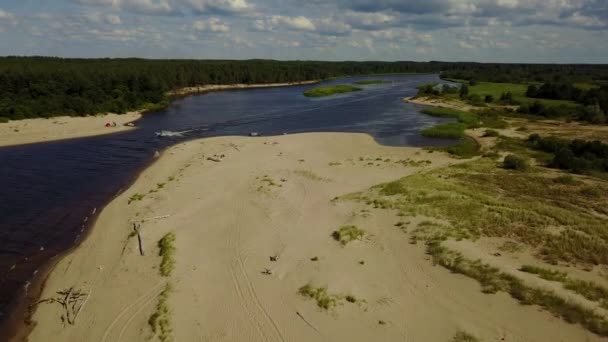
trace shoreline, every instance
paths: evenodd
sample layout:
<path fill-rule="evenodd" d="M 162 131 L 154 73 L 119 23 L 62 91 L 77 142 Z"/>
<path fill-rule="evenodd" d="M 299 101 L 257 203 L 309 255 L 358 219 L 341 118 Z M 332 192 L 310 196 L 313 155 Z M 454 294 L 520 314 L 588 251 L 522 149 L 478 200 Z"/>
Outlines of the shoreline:
<path fill-rule="evenodd" d="M 83 242 L 60 259 L 48 276 L 41 298 L 52 297 L 58 290 L 73 287 L 91 295 L 75 325 L 63 325 L 60 320 L 61 306 L 54 304 L 39 304 L 32 318 L 36 322 L 29 341 L 80 341 L 84 339 L 110 341 L 137 341 L 151 335 L 148 318 L 155 310 L 161 289 L 169 282 L 173 288 L 168 301 L 175 340 L 189 340 L 194 336 L 215 341 L 242 340 L 316 340 L 321 332 L 327 340 L 402 340 L 448 340 L 456 329 L 470 330 L 487 341 L 508 335 L 516 340 L 539 340 L 558 336 L 573 340 L 594 336 L 534 308 L 523 307 L 508 297 L 483 294 L 474 281 L 455 276 L 444 268 L 432 267 L 422 245 L 411 245 L 403 232 L 395 228 L 395 215 L 389 210 L 361 210 L 365 205 L 332 199 L 406 176 L 460 163 L 443 153 L 433 153 L 420 148 L 382 146 L 366 133 L 302 133 L 258 138 L 232 136 L 197 139 L 169 147 L 149 167 L 142 171 L 130 187 L 116 197 L 102 210 Z M 351 294 L 362 301 L 356 305 L 346 303 L 326 312 L 296 293 L 306 283 L 328 287 L 329 293 Z M 175 233 L 175 266 L 169 278 L 159 275 L 160 258 L 156 244 L 168 232 Z M 342 246 L 331 238 L 331 231 L 347 224 L 361 226 L 369 235 L 362 241 Z M 136 238 L 130 237 L 132 220 L 145 220 L 141 227 L 146 255 L 140 256 Z M 141 199 L 129 203 L 134 194 L 144 194 Z M 414 226 L 423 222 L 423 218 L 412 218 Z M 437 322 L 443 329 L 430 329 Z"/>
<path fill-rule="evenodd" d="M 136 121 L 140 120 L 145 114 L 145 110 L 136 110 L 124 114 L 104 113 L 80 117 L 60 116 L 48 118 L 38 118 L 19 120 L 11 120 L 6 123 L 0 123 L 0 148 L 5 147 L 72 139 L 104 135 L 118 133 L 136 129 Z M 186 87 L 167 93 L 171 97 L 182 97 L 210 92 L 245 89 L 269 88 L 313 84 L 320 82 L 318 79 L 309 81 L 284 83 L 259 84 L 208 85 L 195 87 Z M 116 122 L 116 127 L 105 127 L 106 123 Z"/>

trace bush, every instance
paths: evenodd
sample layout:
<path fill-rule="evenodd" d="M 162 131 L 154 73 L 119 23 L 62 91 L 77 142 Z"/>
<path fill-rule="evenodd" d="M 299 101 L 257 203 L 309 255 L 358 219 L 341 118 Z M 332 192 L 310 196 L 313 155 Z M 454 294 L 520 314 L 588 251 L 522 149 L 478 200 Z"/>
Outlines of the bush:
<path fill-rule="evenodd" d="M 170 275 L 174 267 L 175 263 L 174 255 L 175 251 L 175 245 L 174 247 L 175 237 L 175 233 L 171 232 L 163 236 L 163 237 L 158 243 L 159 250 L 159 254 L 162 258 L 160 267 L 160 271 L 161 275 L 166 277 Z"/>
<path fill-rule="evenodd" d="M 332 237 L 343 245 L 345 245 L 352 241 L 357 240 L 362 240 L 365 233 L 362 229 L 352 225 L 347 226 L 343 226 L 338 230 L 332 233 Z"/>
<path fill-rule="evenodd" d="M 513 155 L 509 155 L 504 158 L 503 162 L 503 166 L 505 169 L 509 169 L 521 171 L 524 171 L 530 168 L 527 160 L 524 158 L 517 156 Z"/>
<path fill-rule="evenodd" d="M 489 129 L 484 132 L 483 137 L 498 137 L 500 133 L 494 130 Z"/>

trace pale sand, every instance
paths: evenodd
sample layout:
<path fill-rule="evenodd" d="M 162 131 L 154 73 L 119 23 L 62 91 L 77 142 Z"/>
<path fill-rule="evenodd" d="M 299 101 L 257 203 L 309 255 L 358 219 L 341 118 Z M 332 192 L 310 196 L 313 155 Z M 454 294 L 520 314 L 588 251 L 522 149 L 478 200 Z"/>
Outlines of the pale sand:
<path fill-rule="evenodd" d="M 418 97 L 408 97 L 403 99 L 405 102 L 415 104 L 421 105 L 438 107 L 447 108 L 465 111 L 470 111 L 478 108 L 467 104 L 461 101 L 457 100 L 450 100 L 442 98 Z"/>
<path fill-rule="evenodd" d="M 206 92 L 227 90 L 248 89 L 262 88 L 279 87 L 313 84 L 321 82 L 318 80 L 311 80 L 309 81 L 295 82 L 281 83 L 259 84 L 232 84 L 224 85 L 214 84 L 190 87 L 181 88 L 175 91 L 169 92 L 169 95 L 179 95 L 179 96 Z"/>
<path fill-rule="evenodd" d="M 66 139 L 100 135 L 114 133 L 133 129 L 135 128 L 123 125 L 141 118 L 141 112 L 130 112 L 125 114 L 110 114 L 80 117 L 69 117 L 65 116 L 46 119 L 42 118 L 19 120 L 6 123 L 0 123 L 0 147 Z M 104 127 L 107 122 L 111 123 L 114 122 L 118 125 L 115 127 Z"/>
<path fill-rule="evenodd" d="M 74 286 L 92 294 L 73 327 L 61 323 L 61 307 L 57 304 L 41 304 L 33 318 L 38 322 L 30 337 L 30 341 L 147 341 L 152 334 L 147 322 L 157 303 L 157 296 L 167 280 L 174 285 L 169 301 L 174 341 L 449 341 L 456 331 L 464 330 L 486 341 L 597 341 L 601 339 L 578 326 L 569 324 L 534 306 L 521 306 L 507 294 L 483 295 L 477 282 L 432 265 L 421 244 L 410 245 L 407 236 L 393 225 L 400 219 L 390 210 L 373 209 L 366 215 L 361 210 L 370 206 L 343 201 L 331 202 L 332 198 L 427 169 L 447 165 L 456 161 L 439 153 L 429 153 L 420 149 L 383 147 L 364 134 L 316 133 L 261 138 L 225 137 L 193 141 L 170 148 L 150 167 L 142 173 L 133 186 L 103 209 L 90 235 L 81 246 L 60 261 L 48 279 L 43 298 L 52 297 L 58 290 Z M 364 301 L 358 304 L 344 303 L 329 311 L 320 310 L 314 302 L 297 294 L 298 288 L 309 282 L 327 287 L 331 293 L 350 294 Z M 171 231 L 176 233 L 176 267 L 169 279 L 158 275 L 159 258 L 156 243 L 164 234 Z M 356 224 L 367 232 L 367 239 L 343 247 L 331 238 L 331 232 L 344 224 Z M 139 256 L 136 237 L 129 239 L 130 220 L 168 214 L 169 218 L 147 221 L 142 226 L 147 256 Z M 161 182 L 167 183 L 163 188 L 140 201 L 126 204 L 133 193 L 147 193 Z M 404 166 L 393 161 L 407 159 L 433 161 L 429 167 Z M 223 153 L 225 157 L 220 163 L 205 159 Z M 267 175 L 277 184 L 271 187 L 262 178 Z M 262 275 L 263 268 L 269 268 L 273 275 Z M 280 256 L 275 263 L 268 259 L 273 255 Z"/>

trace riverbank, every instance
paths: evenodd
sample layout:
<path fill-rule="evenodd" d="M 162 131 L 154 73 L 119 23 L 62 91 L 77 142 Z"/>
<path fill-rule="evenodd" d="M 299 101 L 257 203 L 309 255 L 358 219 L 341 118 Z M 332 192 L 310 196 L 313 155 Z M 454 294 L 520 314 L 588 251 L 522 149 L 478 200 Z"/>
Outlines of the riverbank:
<path fill-rule="evenodd" d="M 454 109 L 464 111 L 468 111 L 475 110 L 476 107 L 467 104 L 461 101 L 455 100 L 451 100 L 443 98 L 419 97 L 407 97 L 403 99 L 406 103 L 410 103 L 420 105 L 437 107 Z"/>
<path fill-rule="evenodd" d="M 74 251 L 61 260 L 48 277 L 42 299 L 62 298 L 78 294 L 76 310 L 67 314 L 58 302 L 42 302 L 32 318 L 36 323 L 29 341 L 141 341 L 171 335 L 176 340 L 252 341 L 385 340 L 447 341 L 459 331 L 468 331 L 485 340 L 532 341 L 559 340 L 600 340 L 596 336 L 530 306 L 522 307 L 506 295 L 481 294 L 475 281 L 432 265 L 423 244 L 411 244 L 402 229 L 425 222 L 423 217 L 407 217 L 407 222 L 397 226 L 394 212 L 354 201 L 336 201 L 334 198 L 408 175 L 421 174 L 458 162 L 444 154 L 420 149 L 381 146 L 366 134 L 308 133 L 273 137 L 221 137 L 191 141 L 168 148 L 155 163 L 142 173 L 134 184 L 102 211 L 89 237 Z M 338 243 L 335 231 L 354 225 L 364 234 L 360 241 Z M 161 258 L 157 244 L 167 233 L 175 233 L 175 242 L 165 241 Z M 132 223 L 140 223 L 143 257 Z"/>
<path fill-rule="evenodd" d="M 137 120 L 143 115 L 140 111 L 135 111 L 124 114 L 104 114 L 81 117 L 73 117 L 63 116 L 59 117 L 27 119 L 15 121 L 10 121 L 6 123 L 0 123 L 0 147 L 52 141 L 93 136 L 116 133 L 134 129 L 134 127 L 125 125 Z M 106 127 L 107 123 L 116 123 L 115 127 Z"/>
<path fill-rule="evenodd" d="M 319 80 L 312 80 L 310 81 L 295 82 L 281 83 L 259 84 L 243 84 L 221 85 L 209 85 L 190 87 L 181 88 L 177 90 L 169 92 L 168 95 L 173 96 L 183 96 L 201 93 L 216 91 L 228 90 L 249 89 L 263 88 L 282 87 L 289 86 L 306 85 L 318 83 L 321 81 Z"/>
<path fill-rule="evenodd" d="M 123 132 L 135 128 L 135 126 L 125 125 L 141 118 L 143 111 L 134 111 L 123 114 L 102 114 L 80 117 L 61 116 L 61 117 L 27 119 L 0 123 L 0 147 L 78 138 Z M 185 96 L 215 91 L 262 88 L 302 85 L 318 83 L 318 79 L 312 81 L 285 83 L 259 84 L 208 85 L 196 87 L 187 87 L 168 93 L 169 96 Z M 116 123 L 116 126 L 106 127 L 106 123 Z"/>

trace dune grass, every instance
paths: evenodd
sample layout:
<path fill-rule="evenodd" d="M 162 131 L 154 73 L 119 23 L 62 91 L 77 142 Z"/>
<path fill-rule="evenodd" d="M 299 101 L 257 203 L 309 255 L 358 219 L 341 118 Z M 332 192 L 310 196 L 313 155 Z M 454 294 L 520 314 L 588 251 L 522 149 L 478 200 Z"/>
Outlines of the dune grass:
<path fill-rule="evenodd" d="M 457 158 L 461 158 L 466 159 L 471 158 L 480 154 L 480 147 L 476 140 L 467 136 L 463 136 L 458 144 L 437 149 L 448 153 Z"/>
<path fill-rule="evenodd" d="M 444 123 L 446 124 L 441 124 L 421 130 L 421 135 L 428 137 L 439 138 L 458 139 L 464 137 L 464 132 L 467 127 L 465 124 L 459 123 Z"/>
<path fill-rule="evenodd" d="M 463 331 L 458 331 L 453 337 L 450 342 L 480 342 L 480 340 L 473 335 Z"/>
<path fill-rule="evenodd" d="M 154 313 L 148 318 L 148 323 L 152 330 L 155 335 L 158 335 L 159 340 L 162 342 L 168 342 L 172 340 L 172 331 L 171 324 L 170 309 L 168 303 L 168 297 L 172 290 L 171 284 L 167 283 L 164 289 L 160 294 Z"/>
<path fill-rule="evenodd" d="M 159 255 L 161 256 L 160 273 L 162 276 L 167 277 L 170 275 L 173 270 L 175 263 L 175 258 L 174 256 L 175 252 L 175 248 L 174 244 L 176 235 L 172 232 L 168 232 L 158 243 L 159 251 Z"/>
<path fill-rule="evenodd" d="M 585 185 L 567 185 L 556 183 L 550 178 L 536 172 L 515 172 L 500 168 L 494 160 L 483 158 L 469 162 L 414 175 L 373 187 L 370 191 L 348 195 L 341 198 L 358 200 L 378 208 L 394 209 L 406 216 L 425 216 L 447 223 L 440 228 L 428 227 L 417 232 L 419 236 L 437 234 L 445 238 L 473 238 L 481 236 L 510 238 L 514 241 L 530 247 L 550 263 L 560 261 L 568 263 L 608 265 L 608 241 L 607 220 L 596 214 L 607 215 L 608 192 L 592 199 L 579 191 Z"/>
<path fill-rule="evenodd" d="M 329 294 L 327 288 L 328 287 L 315 287 L 311 284 L 307 284 L 299 288 L 298 293 L 303 296 L 307 298 L 314 299 L 316 302 L 318 307 L 323 309 L 328 310 L 338 305 L 341 299 L 341 296 Z"/>
<path fill-rule="evenodd" d="M 439 240 L 435 239 L 427 241 L 427 252 L 432 258 L 434 264 L 440 265 L 455 273 L 462 274 L 478 281 L 484 293 L 507 292 L 522 305 L 536 305 L 558 317 L 570 323 L 575 323 L 579 324 L 588 330 L 601 336 L 608 336 L 608 321 L 601 315 L 576 303 L 568 301 L 548 290 L 528 286 L 519 279 L 496 268 L 483 263 L 479 260 L 474 261 L 466 258 L 459 252 L 452 251 L 442 246 Z"/>
<path fill-rule="evenodd" d="M 338 94 L 351 92 L 360 91 L 363 89 L 349 85 L 332 85 L 330 86 L 322 86 L 311 89 L 304 92 L 304 95 L 308 97 L 323 97 Z"/>
<path fill-rule="evenodd" d="M 549 269 L 530 265 L 523 265 L 520 269 L 520 271 L 537 275 L 541 278 L 546 280 L 559 282 L 562 283 L 563 287 L 580 295 L 591 301 L 597 302 L 604 308 L 608 309 L 608 288 L 602 286 L 593 282 L 580 280 L 571 278 L 564 272 Z"/>
<path fill-rule="evenodd" d="M 129 197 L 128 204 L 131 204 L 133 202 L 142 200 L 145 196 L 144 194 L 136 193 Z"/>
<path fill-rule="evenodd" d="M 343 245 L 346 245 L 351 242 L 355 240 L 362 240 L 364 235 L 365 235 L 365 231 L 353 225 L 346 225 L 348 226 L 343 226 L 337 230 L 332 233 L 332 237 Z"/>

